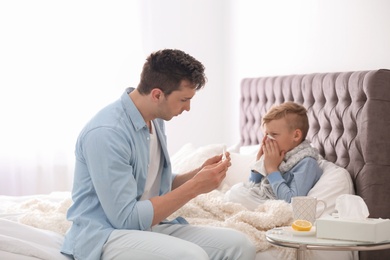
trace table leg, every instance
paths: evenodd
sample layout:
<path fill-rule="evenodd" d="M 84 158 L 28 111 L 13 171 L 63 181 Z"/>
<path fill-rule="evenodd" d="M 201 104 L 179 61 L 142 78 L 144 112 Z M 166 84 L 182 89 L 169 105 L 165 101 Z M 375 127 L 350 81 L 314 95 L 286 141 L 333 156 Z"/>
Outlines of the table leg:
<path fill-rule="evenodd" d="M 298 249 L 297 248 L 297 252 L 296 259 L 299 260 L 305 260 L 306 245 L 300 245 Z"/>

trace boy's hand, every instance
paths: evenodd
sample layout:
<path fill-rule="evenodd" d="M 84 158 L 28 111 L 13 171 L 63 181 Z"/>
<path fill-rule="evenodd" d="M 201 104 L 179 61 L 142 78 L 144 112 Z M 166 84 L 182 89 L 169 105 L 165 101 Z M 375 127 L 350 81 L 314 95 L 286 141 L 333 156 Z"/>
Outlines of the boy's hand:
<path fill-rule="evenodd" d="M 268 174 L 272 172 L 277 171 L 280 164 L 283 160 L 285 153 L 285 151 L 280 151 L 277 142 L 269 139 L 265 141 L 263 147 L 262 145 L 264 157 L 264 166 L 267 173 Z"/>
<path fill-rule="evenodd" d="M 260 160 L 261 156 L 264 154 L 263 147 L 265 143 L 266 139 L 267 141 L 267 137 L 266 134 L 263 138 L 262 142 L 256 157 L 256 161 Z"/>

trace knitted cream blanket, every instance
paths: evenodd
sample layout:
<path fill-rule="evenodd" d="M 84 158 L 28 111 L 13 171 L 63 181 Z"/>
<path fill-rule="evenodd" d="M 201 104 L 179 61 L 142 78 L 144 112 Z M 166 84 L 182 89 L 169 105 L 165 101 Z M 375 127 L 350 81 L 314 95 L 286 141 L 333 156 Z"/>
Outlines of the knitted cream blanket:
<path fill-rule="evenodd" d="M 215 190 L 207 194 L 200 195 L 189 202 L 187 204 L 170 216 L 170 219 L 180 216 L 185 218 L 191 225 L 203 225 L 219 227 L 226 227 L 238 230 L 246 234 L 252 241 L 255 245 L 258 252 L 263 251 L 271 247 L 271 244 L 266 241 L 265 232 L 273 228 L 291 225 L 292 221 L 292 212 L 291 205 L 281 200 L 267 200 L 252 212 L 240 204 L 224 201 L 224 192 Z"/>
<path fill-rule="evenodd" d="M 51 194 L 49 195 L 45 195 L 29 199 L 20 203 L 10 203 L 4 212 L 9 216 L 4 218 L 38 228 L 53 231 L 62 235 L 65 235 L 66 231 L 70 228 L 71 224 L 66 218 L 66 213 L 72 202 L 70 195 L 66 196 L 62 196 L 59 198 Z"/>

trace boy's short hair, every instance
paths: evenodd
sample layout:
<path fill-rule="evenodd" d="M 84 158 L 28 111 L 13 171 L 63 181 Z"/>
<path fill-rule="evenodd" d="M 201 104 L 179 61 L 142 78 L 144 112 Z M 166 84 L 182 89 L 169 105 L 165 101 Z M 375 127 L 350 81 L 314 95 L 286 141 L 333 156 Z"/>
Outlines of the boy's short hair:
<path fill-rule="evenodd" d="M 163 49 L 150 54 L 147 58 L 140 76 L 140 81 L 137 89 L 142 94 L 149 94 L 152 89 L 157 88 L 161 89 L 165 95 L 169 95 L 174 91 L 178 90 L 182 81 L 185 80 L 189 81 L 194 87 L 197 90 L 201 89 L 205 84 L 207 79 L 204 72 L 205 69 L 202 63 L 183 51 L 174 49 Z"/>
<path fill-rule="evenodd" d="M 284 118 L 286 118 L 290 130 L 300 129 L 302 133 L 302 140 L 305 140 L 308 132 L 309 126 L 307 111 L 305 107 L 299 104 L 294 102 L 289 101 L 278 105 L 271 107 L 269 111 L 265 114 L 262 120 L 262 124 L 263 126 L 273 120 Z"/>

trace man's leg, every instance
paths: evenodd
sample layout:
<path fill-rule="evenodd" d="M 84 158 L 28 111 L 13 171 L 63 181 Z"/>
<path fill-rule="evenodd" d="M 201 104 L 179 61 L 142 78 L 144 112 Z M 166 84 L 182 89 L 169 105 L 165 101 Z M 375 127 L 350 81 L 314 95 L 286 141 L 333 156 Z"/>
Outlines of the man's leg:
<path fill-rule="evenodd" d="M 250 260 L 255 259 L 256 252 L 255 247 L 246 235 L 236 230 L 225 228 L 211 227 L 187 225 L 175 224 L 161 224 L 163 225 L 158 225 L 152 228 L 152 231 L 165 234 L 182 239 L 197 245 L 204 249 L 207 253 L 210 259 L 215 260 L 223 260 L 227 259 L 232 260 Z"/>
<path fill-rule="evenodd" d="M 133 230 L 114 230 L 111 234 L 105 245 L 104 244 L 101 260 L 127 260 L 131 259 L 144 260 L 156 259 L 163 260 L 173 260 L 177 259 L 184 260 L 191 260 L 195 259 L 204 260 L 208 260 L 209 258 L 206 252 L 202 248 L 195 244 L 176 237 L 154 232 Z"/>

